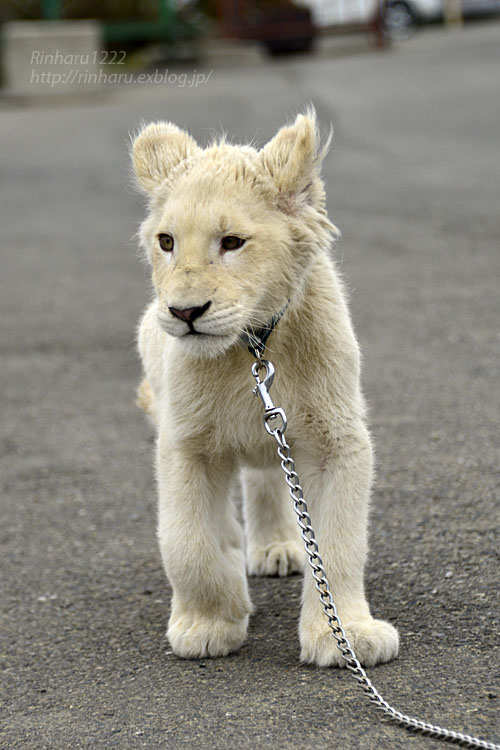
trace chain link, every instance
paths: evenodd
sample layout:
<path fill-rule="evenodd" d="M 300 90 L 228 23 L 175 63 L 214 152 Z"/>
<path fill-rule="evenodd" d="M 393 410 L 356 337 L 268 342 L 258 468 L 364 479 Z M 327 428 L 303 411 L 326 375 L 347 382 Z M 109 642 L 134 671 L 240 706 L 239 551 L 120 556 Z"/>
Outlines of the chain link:
<path fill-rule="evenodd" d="M 328 623 L 347 668 L 375 708 L 387 717 L 410 731 L 446 741 L 470 748 L 480 748 L 486 750 L 500 750 L 500 745 L 425 722 L 417 718 L 405 715 L 389 704 L 376 690 L 356 656 L 344 630 L 335 605 L 319 550 L 308 509 L 295 467 L 290 448 L 284 436 L 287 424 L 286 415 L 282 408 L 275 407 L 269 395 L 269 389 L 274 377 L 274 367 L 269 361 L 262 358 L 256 350 L 255 355 L 257 360 L 252 367 L 252 373 L 257 382 L 254 393 L 260 395 L 265 407 L 264 424 L 268 433 L 274 437 L 278 445 L 277 451 L 288 487 L 315 583 Z M 259 374 L 263 367 L 266 371 L 266 377 L 261 380 Z"/>

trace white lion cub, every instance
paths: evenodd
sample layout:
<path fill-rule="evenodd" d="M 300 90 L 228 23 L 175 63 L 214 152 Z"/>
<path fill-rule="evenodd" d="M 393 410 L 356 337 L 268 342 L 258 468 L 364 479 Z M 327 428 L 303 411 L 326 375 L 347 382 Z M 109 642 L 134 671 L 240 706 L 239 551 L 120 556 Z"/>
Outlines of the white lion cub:
<path fill-rule="evenodd" d="M 364 593 L 363 572 L 367 550 L 367 517 L 372 470 L 372 452 L 359 382 L 359 353 L 341 285 L 328 251 L 336 230 L 327 217 L 320 168 L 327 146 L 321 148 L 313 109 L 279 132 L 262 150 L 217 141 L 203 150 L 188 134 L 167 121 L 148 125 L 133 144 L 133 162 L 138 186 L 149 197 L 149 213 L 140 230 L 141 243 L 151 264 L 155 296 L 140 323 L 139 346 L 146 377 L 139 390 L 139 404 L 152 416 L 157 427 L 157 474 L 159 490 L 159 540 L 164 566 L 173 591 L 167 635 L 175 655 L 187 658 L 224 656 L 243 645 L 252 608 L 245 571 L 252 575 L 286 575 L 303 570 L 305 553 L 273 442 L 264 431 L 261 406 L 252 396 L 251 355 L 244 343 L 245 334 L 266 330 L 275 316 L 283 315 L 267 340 L 267 350 L 276 368 L 272 399 L 286 409 L 289 439 L 334 597 L 345 631 L 361 662 L 368 666 L 394 658 L 398 652 L 398 633 L 392 625 L 372 617 Z M 327 624 L 311 574 L 306 571 L 299 631 L 302 660 L 323 666 L 344 664 Z M 242 480 L 246 542 L 232 504 L 230 488 L 238 471 Z"/>

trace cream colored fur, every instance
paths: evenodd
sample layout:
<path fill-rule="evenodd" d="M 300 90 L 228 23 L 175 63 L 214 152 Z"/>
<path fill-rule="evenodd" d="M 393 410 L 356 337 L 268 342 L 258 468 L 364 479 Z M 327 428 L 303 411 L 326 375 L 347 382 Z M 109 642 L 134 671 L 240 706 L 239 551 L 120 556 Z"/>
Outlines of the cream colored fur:
<path fill-rule="evenodd" d="M 267 355 L 277 367 L 272 397 L 288 413 L 288 435 L 338 610 L 349 638 L 360 660 L 367 665 L 387 661 L 398 654 L 398 633 L 389 623 L 373 619 L 364 594 L 363 573 L 367 551 L 367 518 L 372 469 L 372 450 L 359 383 L 359 353 L 341 285 L 328 251 L 336 230 L 326 216 L 324 188 L 319 171 L 326 148 L 320 146 L 313 110 L 282 129 L 261 151 L 220 141 L 202 150 L 187 133 L 167 122 L 147 126 L 134 141 L 133 160 L 138 185 L 149 198 L 149 213 L 140 230 L 141 243 L 151 264 L 155 296 L 140 323 L 139 346 L 147 380 L 140 386 L 139 403 L 156 422 L 158 434 L 156 463 L 159 492 L 159 542 L 165 570 L 174 592 L 167 634 L 175 654 L 188 658 L 226 655 L 242 646 L 252 608 L 245 575 L 286 575 L 304 569 L 304 551 L 273 443 L 263 429 L 261 404 L 252 396 L 251 355 L 239 340 L 241 332 L 264 325 L 291 300 L 286 312 L 269 339 Z M 305 573 L 299 630 L 302 660 L 320 665 L 344 664 L 327 625 L 309 570 Z M 239 471 L 243 487 L 246 541 L 232 504 L 230 488 Z M 202 335 L 188 335 L 188 325 L 169 310 L 204 306 L 210 300 L 211 306 L 192 324 Z M 220 240 L 230 235 L 247 239 L 240 249 L 223 251 Z M 157 238 L 160 233 L 171 233 L 175 244 L 172 252 L 162 251 Z"/>

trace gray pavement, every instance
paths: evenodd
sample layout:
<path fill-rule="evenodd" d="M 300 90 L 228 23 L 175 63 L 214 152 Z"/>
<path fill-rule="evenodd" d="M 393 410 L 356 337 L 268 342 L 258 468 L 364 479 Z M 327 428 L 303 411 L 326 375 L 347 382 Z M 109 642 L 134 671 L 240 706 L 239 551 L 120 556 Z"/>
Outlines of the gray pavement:
<path fill-rule="evenodd" d="M 133 234 L 142 215 L 141 199 L 130 190 L 126 136 L 142 119 L 171 118 L 203 141 L 222 126 L 237 140 L 265 141 L 283 121 L 312 99 L 323 122 L 335 124 L 335 144 L 326 164 L 330 215 L 344 235 L 336 251 L 351 294 L 351 307 L 364 355 L 364 382 L 377 449 L 378 475 L 374 496 L 367 586 L 374 613 L 399 626 L 402 652 L 398 661 L 369 670 L 378 689 L 404 711 L 500 741 L 499 543 L 500 351 L 498 181 L 500 166 L 499 25 L 479 25 L 460 33 L 428 32 L 386 53 L 371 52 L 347 58 L 303 58 L 233 69 L 217 67 L 204 87 L 124 87 L 107 99 L 32 108 L 3 104 L 0 114 L 0 149 L 2 166 L 0 311 L 1 479 L 3 722 L 0 747 L 11 749 L 248 748 L 431 749 L 442 744 L 381 723 L 346 671 L 301 667 L 296 633 L 301 579 L 252 579 L 251 590 L 256 609 L 244 649 L 226 659 L 186 662 L 171 655 L 164 638 L 169 596 L 155 540 L 155 497 L 151 431 L 132 402 L 140 371 L 133 344 L 136 320 L 149 295 L 147 271 L 137 258 Z"/>

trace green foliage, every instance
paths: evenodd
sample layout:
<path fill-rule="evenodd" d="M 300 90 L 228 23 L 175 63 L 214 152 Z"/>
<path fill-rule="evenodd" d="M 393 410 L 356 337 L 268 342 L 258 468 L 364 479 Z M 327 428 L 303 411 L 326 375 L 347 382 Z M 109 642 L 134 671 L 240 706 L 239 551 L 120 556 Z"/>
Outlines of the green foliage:
<path fill-rule="evenodd" d="M 159 15 L 159 0 L 61 0 L 61 18 L 66 19 L 82 19 L 95 18 L 106 21 L 131 19 L 152 20 Z M 0 21 L 17 20 L 34 20 L 43 18 L 43 2 L 39 0 L 2 0 L 0 14 Z"/>

